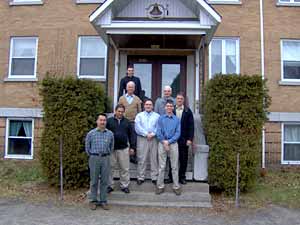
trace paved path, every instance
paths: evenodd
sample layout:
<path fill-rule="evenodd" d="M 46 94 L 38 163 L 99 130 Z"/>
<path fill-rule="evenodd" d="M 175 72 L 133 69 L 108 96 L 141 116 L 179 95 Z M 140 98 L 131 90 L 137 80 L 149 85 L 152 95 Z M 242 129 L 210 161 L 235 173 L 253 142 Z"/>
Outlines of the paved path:
<path fill-rule="evenodd" d="M 217 213 L 213 210 L 179 209 L 169 209 L 164 208 L 158 209 L 152 208 L 112 207 L 110 211 L 103 211 L 101 208 L 94 211 L 89 210 L 86 205 L 80 204 L 77 206 L 58 206 L 51 203 L 31 203 L 20 200 L 14 200 L 0 199 L 0 224 L 3 225 L 73 225 L 85 225 L 108 224 L 119 225 L 117 224 L 157 225 L 161 224 L 166 225 L 170 224 L 179 225 L 191 224 L 196 225 L 219 225 L 223 224 L 242 225 L 300 225 L 300 210 L 290 209 L 275 206 L 271 206 L 267 208 L 256 210 L 247 210 L 243 209 L 235 212 Z"/>

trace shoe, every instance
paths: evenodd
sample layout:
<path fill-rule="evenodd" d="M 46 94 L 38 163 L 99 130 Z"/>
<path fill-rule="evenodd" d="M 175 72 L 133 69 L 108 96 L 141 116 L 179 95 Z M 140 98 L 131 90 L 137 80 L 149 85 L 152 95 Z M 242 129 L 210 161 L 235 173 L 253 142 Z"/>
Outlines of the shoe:
<path fill-rule="evenodd" d="M 97 202 L 95 201 L 91 201 L 93 202 L 89 202 L 89 208 L 92 210 L 96 210 L 97 206 Z"/>
<path fill-rule="evenodd" d="M 178 196 L 181 195 L 181 189 L 179 188 L 177 189 L 173 189 L 174 193 Z"/>
<path fill-rule="evenodd" d="M 157 185 L 157 180 L 152 180 L 152 183 L 155 185 Z"/>
<path fill-rule="evenodd" d="M 137 184 L 140 185 L 145 182 L 143 181 L 145 180 L 137 180 Z"/>
<path fill-rule="evenodd" d="M 138 164 L 137 157 L 135 155 L 131 155 L 130 158 L 130 163 L 137 164 Z"/>
<path fill-rule="evenodd" d="M 186 181 L 183 177 L 183 179 L 181 179 L 180 178 L 179 183 L 184 185 L 188 183 Z"/>
<path fill-rule="evenodd" d="M 173 180 L 171 179 L 168 179 L 164 180 L 165 185 L 166 184 L 170 184 L 173 183 Z"/>
<path fill-rule="evenodd" d="M 107 193 L 110 193 L 114 191 L 114 189 L 113 188 L 109 186 L 107 189 Z"/>
<path fill-rule="evenodd" d="M 108 204 L 106 203 L 101 203 L 101 205 L 100 205 L 103 210 L 110 210 L 110 208 Z"/>
<path fill-rule="evenodd" d="M 121 192 L 122 191 L 127 194 L 131 193 L 130 192 L 129 188 L 121 188 Z"/>
<path fill-rule="evenodd" d="M 162 194 L 164 192 L 164 188 L 156 188 L 156 192 L 154 192 L 158 195 Z"/>

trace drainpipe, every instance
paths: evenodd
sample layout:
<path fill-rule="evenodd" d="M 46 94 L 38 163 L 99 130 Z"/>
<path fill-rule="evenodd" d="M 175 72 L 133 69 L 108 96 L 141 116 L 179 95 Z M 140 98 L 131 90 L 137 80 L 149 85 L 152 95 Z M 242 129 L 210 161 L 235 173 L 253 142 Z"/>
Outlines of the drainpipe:
<path fill-rule="evenodd" d="M 109 61 L 110 49 L 110 34 L 107 34 L 107 48 L 106 63 L 106 80 L 105 87 L 106 95 L 106 99 L 110 98 L 109 97 L 109 91 L 108 87 L 109 83 L 109 67 L 110 59 Z M 108 111 L 108 105 L 106 105 L 106 111 Z"/>
<path fill-rule="evenodd" d="M 263 0 L 260 0 L 260 29 L 261 53 L 261 72 L 262 78 L 264 81 L 265 77 L 265 69 L 264 52 L 264 25 L 263 4 Z M 262 132 L 262 168 L 265 169 L 265 127 L 263 127 Z"/>

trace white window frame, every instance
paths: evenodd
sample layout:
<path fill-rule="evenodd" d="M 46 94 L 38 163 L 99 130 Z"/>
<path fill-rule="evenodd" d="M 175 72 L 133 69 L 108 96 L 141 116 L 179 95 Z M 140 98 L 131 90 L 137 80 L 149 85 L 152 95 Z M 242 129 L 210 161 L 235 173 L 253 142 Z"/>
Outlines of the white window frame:
<path fill-rule="evenodd" d="M 241 1 L 242 0 L 208 0 L 207 2 L 211 4 L 225 4 L 223 5 L 228 4 L 242 4 Z"/>
<path fill-rule="evenodd" d="M 217 37 L 212 39 L 213 40 L 222 40 L 222 74 L 226 74 L 226 55 L 223 53 L 226 52 L 226 40 L 235 40 L 236 42 L 236 72 L 237 70 L 236 74 L 239 74 L 240 72 L 240 38 L 238 37 Z M 211 48 L 212 40 L 211 43 L 209 45 L 209 79 L 213 78 L 212 77 L 211 71 L 212 65 L 212 55 Z"/>
<path fill-rule="evenodd" d="M 37 76 L 37 68 L 38 50 L 38 37 L 32 36 L 34 37 L 11 37 L 10 44 L 10 50 L 9 63 L 9 67 L 8 78 L 11 79 L 20 79 L 25 78 L 23 79 L 30 78 L 36 78 Z M 12 57 L 13 54 L 14 40 L 18 40 L 16 39 L 35 39 L 36 43 L 35 59 L 34 68 L 34 74 L 32 75 L 13 75 L 11 74 L 12 58 L 18 58 L 16 57 Z M 18 57 L 21 58 L 27 58 L 25 57 Z"/>
<path fill-rule="evenodd" d="M 294 83 L 299 83 L 300 85 L 300 78 L 298 79 L 290 79 L 284 78 L 284 72 L 283 57 L 283 42 L 287 41 L 290 42 L 298 42 L 300 45 L 300 38 L 299 40 L 297 39 L 298 40 L 292 39 L 281 39 L 280 44 L 281 60 L 280 58 L 281 62 L 281 81 L 286 81 Z"/>
<path fill-rule="evenodd" d="M 284 133 L 285 125 L 300 125 L 300 123 L 282 123 L 281 126 L 281 164 L 288 165 L 300 165 L 300 161 L 294 161 L 284 160 L 284 144 L 287 143 L 296 144 L 300 144 L 300 142 L 285 142 L 284 139 Z"/>
<path fill-rule="evenodd" d="M 81 48 L 81 39 L 84 38 L 93 38 L 97 37 L 102 38 L 99 36 L 87 35 L 89 36 L 79 36 L 78 39 L 77 57 L 77 77 L 80 79 L 94 79 L 104 81 L 106 80 L 107 66 L 107 47 L 108 49 L 107 45 L 105 49 L 104 66 L 104 75 L 102 76 L 84 75 L 80 75 L 80 64 L 81 54 L 80 56 Z M 96 57 L 92 57 L 90 58 L 94 58 Z M 87 56 L 86 58 L 88 58 Z"/>
<path fill-rule="evenodd" d="M 41 5 L 43 4 L 43 0 L 10 0 L 9 3 L 9 5 L 13 6 L 14 5 Z"/>
<path fill-rule="evenodd" d="M 289 0 L 289 2 L 284 1 L 280 0 L 278 0 L 278 3 L 281 4 L 298 4 L 299 6 L 300 2 L 296 2 L 295 0 Z"/>
<path fill-rule="evenodd" d="M 34 151 L 34 119 L 32 118 L 7 118 L 6 121 L 6 130 L 5 147 L 5 154 L 4 158 L 11 159 L 33 159 Z M 16 121 L 14 120 L 27 121 L 31 121 L 32 123 L 32 129 L 31 146 L 31 154 L 29 155 L 20 155 L 8 154 L 8 143 L 10 136 L 9 138 L 10 121 Z M 17 137 L 13 137 L 16 138 L 24 139 L 28 139 L 30 138 L 22 137 L 23 138 Z"/>
<path fill-rule="evenodd" d="M 98 3 L 102 3 L 106 0 L 76 0 L 74 1 L 78 4 L 93 4 Z"/>

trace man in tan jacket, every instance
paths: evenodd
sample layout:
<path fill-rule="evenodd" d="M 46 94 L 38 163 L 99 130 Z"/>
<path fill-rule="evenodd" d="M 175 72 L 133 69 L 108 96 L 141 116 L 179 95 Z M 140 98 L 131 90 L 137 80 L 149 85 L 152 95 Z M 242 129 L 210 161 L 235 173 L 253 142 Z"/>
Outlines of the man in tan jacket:
<path fill-rule="evenodd" d="M 136 144 L 137 137 L 135 131 L 135 119 L 136 115 L 142 111 L 141 105 L 142 107 L 142 102 L 138 96 L 134 95 L 135 88 L 135 84 L 133 81 L 129 81 L 126 86 L 126 90 L 127 92 L 125 95 L 121 96 L 118 103 L 123 105 L 125 108 L 125 110 L 124 117 L 128 119 L 129 120 L 133 130 L 134 130 L 134 138 Z M 130 157 L 130 162 L 137 164 L 136 155 L 136 153 L 134 152 L 130 152 L 131 156 Z"/>

